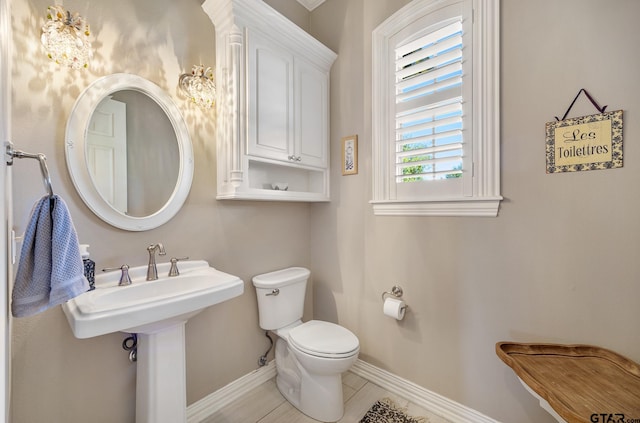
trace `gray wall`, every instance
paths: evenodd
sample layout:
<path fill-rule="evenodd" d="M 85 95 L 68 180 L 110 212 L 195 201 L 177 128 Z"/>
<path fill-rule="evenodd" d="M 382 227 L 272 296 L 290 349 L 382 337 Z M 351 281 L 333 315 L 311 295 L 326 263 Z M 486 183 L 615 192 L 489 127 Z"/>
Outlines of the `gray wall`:
<path fill-rule="evenodd" d="M 375 217 L 368 202 L 371 197 L 371 31 L 408 0 L 329 0 L 311 13 L 310 32 L 340 55 L 333 68 L 331 81 L 332 203 L 312 208 L 311 258 L 314 277 L 314 317 L 336 321 L 353 330 L 360 337 L 362 359 L 504 422 L 537 423 L 554 421 L 522 387 L 511 370 L 493 352 L 497 341 L 587 343 L 609 348 L 640 362 L 639 306 L 640 228 L 637 209 L 640 204 L 640 126 L 636 117 L 640 106 L 636 79 L 640 61 L 635 53 L 640 40 L 636 19 L 640 14 L 640 2 L 629 0 L 610 2 L 590 0 L 501 1 L 501 113 L 502 193 L 504 197 L 498 218 Z M 564 112 L 580 88 L 584 87 L 610 110 L 624 109 L 624 168 L 615 170 L 545 175 L 545 124 Z M 383 316 L 380 295 L 396 284 L 402 285 L 410 310 L 401 323 Z M 358 133 L 360 168 L 358 176 L 340 176 L 340 137 Z M 584 96 L 570 116 L 597 113 Z"/>
<path fill-rule="evenodd" d="M 215 119 L 213 111 L 204 112 L 177 95 L 178 76 L 190 71 L 193 64 L 215 65 L 214 27 L 197 0 L 182 2 L 163 0 L 92 2 L 66 0 L 64 6 L 87 17 L 91 25 L 95 55 L 90 70 L 77 71 L 61 68 L 50 62 L 41 49 L 40 32 L 50 2 L 42 0 L 14 0 L 12 22 L 14 34 L 13 91 L 13 140 L 17 149 L 46 153 L 54 189 L 67 203 L 81 242 L 91 244 L 90 251 L 98 269 L 127 263 L 133 267 L 147 263 L 146 245 L 163 241 L 168 254 L 159 261 L 182 256 L 208 260 L 212 266 L 241 277 L 245 282 L 245 295 L 208 309 L 190 320 L 186 329 L 187 377 L 187 403 L 192 403 L 256 368 L 258 358 L 269 346 L 259 327 L 255 294 L 250 279 L 257 274 L 292 265 L 309 266 L 309 205 L 215 201 L 216 173 Z M 126 232 L 111 227 L 94 216 L 78 196 L 68 175 L 64 154 L 64 133 L 67 120 L 76 98 L 86 86 L 101 76 L 118 72 L 133 73 L 151 80 L 172 96 L 184 117 L 193 142 L 195 163 L 193 187 L 183 209 L 166 225 L 148 232 Z M 59 306 L 37 316 L 13 320 L 12 422 L 134 422 L 136 365 L 129 363 L 126 352 L 120 349 L 124 334 L 113 334 L 85 340 L 75 339 Z M 32 206 L 44 193 L 37 162 L 23 160 L 13 165 L 14 224 L 17 233 L 23 233 Z M 312 306 L 309 299 L 307 319 L 311 316 Z"/>
<path fill-rule="evenodd" d="M 77 10 L 91 21 L 96 57 L 88 73 L 55 68 L 41 52 L 38 32 L 49 4 L 43 0 L 14 0 L 13 140 L 20 149 L 46 153 L 55 191 L 67 201 L 82 243 L 89 243 L 98 267 L 145 264 L 147 244 L 164 241 L 168 255 L 198 257 L 245 280 L 245 295 L 205 311 L 187 323 L 187 383 L 189 404 L 254 369 L 267 343 L 258 327 L 255 297 L 249 280 L 255 274 L 294 264 L 312 267 L 314 301 L 306 309 L 316 317 L 341 323 L 359 335 L 364 360 L 505 422 L 532 423 L 553 422 L 493 353 L 496 341 L 586 343 L 608 347 L 640 362 L 638 258 L 640 225 L 635 207 L 639 207 L 640 149 L 636 113 L 640 104 L 634 84 L 640 59 L 633 53 L 640 42 L 635 18 L 640 14 L 640 3 L 630 0 L 607 2 L 592 0 L 502 1 L 502 192 L 505 197 L 498 218 L 374 217 L 369 204 L 371 185 L 371 30 L 408 0 L 329 0 L 307 16 L 295 1 L 268 1 L 339 54 L 331 80 L 332 203 L 312 205 L 215 201 L 215 123 L 212 116 L 193 107 L 176 95 L 177 76 L 197 63 L 214 65 L 214 29 L 197 0 L 185 2 L 159 1 L 65 2 L 65 8 Z M 152 231 L 135 234 L 114 229 L 93 216 L 77 195 L 66 171 L 63 146 L 65 122 L 78 94 L 97 77 L 116 72 L 132 72 L 154 81 L 173 96 L 184 116 L 193 140 L 196 163 L 193 188 L 182 211 L 170 223 Z M 114 334 L 87 340 L 75 340 L 59 307 L 36 317 L 13 320 L 13 421 L 133 422 L 135 369 L 119 346 L 124 335 Z M 558 175 L 545 175 L 544 124 L 562 113 L 581 87 L 587 88 L 600 102 L 625 111 L 625 165 L 623 169 Z M 44 193 L 36 163 L 21 162 L 13 167 L 14 217 L 17 233 L 23 232 L 32 204 Z M 403 323 L 382 316 L 380 294 L 397 283 L 403 286 L 410 311 Z M 359 134 L 360 174 L 340 176 L 340 137 Z M 589 114 L 594 110 L 581 99 L 574 115 Z"/>

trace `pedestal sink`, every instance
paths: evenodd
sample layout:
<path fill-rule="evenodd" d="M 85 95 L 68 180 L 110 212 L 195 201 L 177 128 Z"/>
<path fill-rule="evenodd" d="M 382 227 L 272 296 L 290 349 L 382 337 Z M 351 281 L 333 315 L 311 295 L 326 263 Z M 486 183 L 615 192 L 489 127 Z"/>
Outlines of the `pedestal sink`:
<path fill-rule="evenodd" d="M 154 281 L 146 281 L 146 265 L 128 269 L 133 284 L 119 287 L 120 272 L 113 272 L 97 275 L 95 285 L 97 289 L 82 294 L 64 304 L 63 309 L 74 335 L 78 338 L 88 338 L 114 332 L 138 333 L 136 404 L 136 423 L 186 423 L 186 399 L 184 331 L 187 320 L 207 307 L 241 295 L 244 289 L 244 282 L 237 277 L 217 270 L 202 260 L 180 261 L 180 275 L 168 278 L 169 263 L 157 264 L 159 279 Z"/>

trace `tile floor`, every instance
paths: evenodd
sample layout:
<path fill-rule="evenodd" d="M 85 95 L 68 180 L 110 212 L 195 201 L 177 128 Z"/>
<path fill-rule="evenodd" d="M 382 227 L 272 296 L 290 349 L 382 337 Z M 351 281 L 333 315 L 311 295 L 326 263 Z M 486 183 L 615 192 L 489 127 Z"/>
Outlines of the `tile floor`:
<path fill-rule="evenodd" d="M 234 401 L 205 420 L 201 423 L 317 423 L 317 421 L 310 418 L 301 413 L 286 401 L 277 389 L 274 378 L 255 388 L 244 397 Z M 375 401 L 387 397 L 393 399 L 399 406 L 407 408 L 408 415 L 417 416 L 425 416 L 429 418 L 430 423 L 450 423 L 449 421 L 405 400 L 350 372 L 343 374 L 343 393 L 345 404 L 345 413 L 339 423 L 358 423 Z"/>

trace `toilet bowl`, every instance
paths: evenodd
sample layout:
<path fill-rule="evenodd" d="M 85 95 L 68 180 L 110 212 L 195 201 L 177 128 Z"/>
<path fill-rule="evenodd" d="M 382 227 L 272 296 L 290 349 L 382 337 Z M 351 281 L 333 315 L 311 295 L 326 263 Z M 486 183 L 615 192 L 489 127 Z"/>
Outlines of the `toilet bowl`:
<path fill-rule="evenodd" d="M 275 356 L 276 366 L 276 384 L 283 396 L 294 406 L 309 417 L 325 422 L 334 422 L 342 418 L 344 411 L 341 374 L 349 369 L 357 359 L 359 351 L 359 342 L 357 337 L 348 329 L 333 323 L 316 320 L 301 322 L 307 280 L 310 273 L 307 269 L 294 267 L 253 277 L 253 283 L 256 288 L 261 328 L 271 331 L 277 335 Z"/>

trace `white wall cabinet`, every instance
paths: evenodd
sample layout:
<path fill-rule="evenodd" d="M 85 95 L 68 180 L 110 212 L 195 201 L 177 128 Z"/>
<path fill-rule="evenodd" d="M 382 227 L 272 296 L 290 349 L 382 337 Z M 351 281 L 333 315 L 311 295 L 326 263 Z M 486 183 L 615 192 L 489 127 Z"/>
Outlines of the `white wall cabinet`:
<path fill-rule="evenodd" d="M 218 174 L 217 199 L 277 200 L 284 201 L 329 201 L 329 84 L 330 68 L 337 55 L 261 0 L 206 0 L 202 7 L 209 15 L 216 28 L 217 130 Z M 287 183 L 287 191 L 273 189 L 274 183 Z"/>

